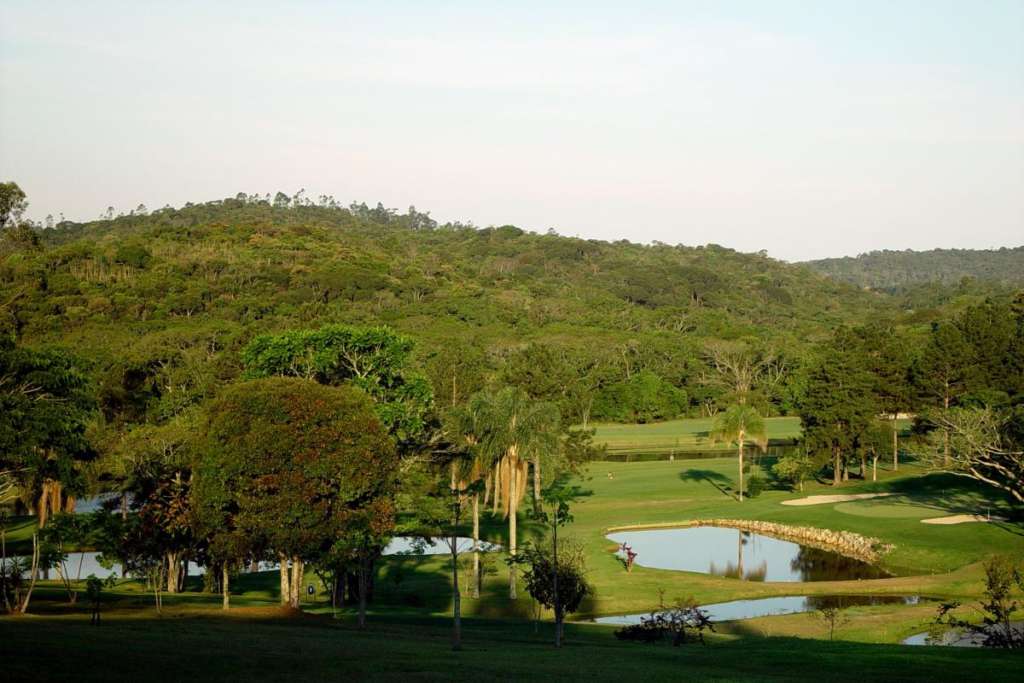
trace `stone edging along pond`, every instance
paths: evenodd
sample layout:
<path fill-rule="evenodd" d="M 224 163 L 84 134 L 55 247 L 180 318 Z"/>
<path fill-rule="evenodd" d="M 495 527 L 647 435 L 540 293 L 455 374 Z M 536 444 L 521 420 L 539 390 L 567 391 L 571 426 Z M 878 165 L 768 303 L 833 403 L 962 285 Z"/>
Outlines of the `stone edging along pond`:
<path fill-rule="evenodd" d="M 882 543 L 878 538 L 867 537 L 851 532 L 800 526 L 791 526 L 767 521 L 720 519 L 697 519 L 684 522 L 645 524 L 609 527 L 604 533 L 703 526 L 725 527 L 754 532 L 824 550 L 837 552 L 843 555 L 870 563 L 874 563 L 893 549 L 894 545 Z"/>

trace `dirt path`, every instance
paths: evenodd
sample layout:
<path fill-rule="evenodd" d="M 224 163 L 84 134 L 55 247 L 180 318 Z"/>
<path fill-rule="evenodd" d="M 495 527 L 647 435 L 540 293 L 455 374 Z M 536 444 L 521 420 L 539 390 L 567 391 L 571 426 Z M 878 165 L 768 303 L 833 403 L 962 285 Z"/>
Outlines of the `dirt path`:
<path fill-rule="evenodd" d="M 805 497 L 805 498 L 782 501 L 781 505 L 798 506 L 802 506 L 835 503 L 883 497 L 894 495 L 893 493 L 865 493 L 863 494 L 855 494 L 817 495 Z"/>

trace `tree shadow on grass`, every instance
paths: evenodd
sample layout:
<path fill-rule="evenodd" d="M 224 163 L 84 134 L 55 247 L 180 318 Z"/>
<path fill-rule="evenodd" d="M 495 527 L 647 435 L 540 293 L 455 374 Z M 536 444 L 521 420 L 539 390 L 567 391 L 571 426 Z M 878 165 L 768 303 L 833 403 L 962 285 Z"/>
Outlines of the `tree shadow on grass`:
<path fill-rule="evenodd" d="M 679 479 L 685 482 L 705 482 L 710 484 L 725 496 L 732 497 L 734 496 L 731 486 L 731 479 L 720 473 L 712 470 L 698 469 L 691 468 L 679 473 Z"/>
<path fill-rule="evenodd" d="M 908 503 L 931 507 L 954 514 L 984 514 L 988 511 L 1003 516 L 1013 508 L 1012 501 L 1006 496 L 995 489 L 961 476 L 947 473 L 932 473 L 924 476 L 902 479 L 891 482 L 885 489 Z M 891 498 L 887 502 L 900 502 Z"/>

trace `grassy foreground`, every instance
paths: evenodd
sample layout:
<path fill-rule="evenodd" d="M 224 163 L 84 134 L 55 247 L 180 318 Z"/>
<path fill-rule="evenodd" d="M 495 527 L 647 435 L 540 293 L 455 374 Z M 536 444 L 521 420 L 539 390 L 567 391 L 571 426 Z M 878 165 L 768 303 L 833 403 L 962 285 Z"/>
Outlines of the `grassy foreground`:
<path fill-rule="evenodd" d="M 372 678 L 378 680 L 534 680 L 538 679 L 771 681 L 806 680 L 855 681 L 1017 680 L 1019 658 L 1004 653 L 975 651 L 729 635 L 714 636 L 706 647 L 695 643 L 680 648 L 619 643 L 607 627 L 568 625 L 566 646 L 560 652 L 551 646 L 547 624 L 536 633 L 531 623 L 466 620 L 463 652 L 451 652 L 449 622 L 436 618 L 375 618 L 366 631 L 330 619 L 288 614 L 272 608 L 242 608 L 224 616 L 172 610 L 159 619 L 129 612 L 110 614 L 100 628 L 91 627 L 85 618 L 57 617 L 0 618 L 0 641 L 3 645 L 3 670 L 10 680 L 282 680 L 344 680 Z"/>

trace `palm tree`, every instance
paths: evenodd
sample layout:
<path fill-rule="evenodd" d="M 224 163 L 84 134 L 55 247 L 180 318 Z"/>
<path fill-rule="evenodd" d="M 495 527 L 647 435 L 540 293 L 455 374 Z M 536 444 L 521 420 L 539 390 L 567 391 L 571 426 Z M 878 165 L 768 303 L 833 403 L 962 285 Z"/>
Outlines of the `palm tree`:
<path fill-rule="evenodd" d="M 453 483 L 453 487 L 463 491 L 472 489 L 473 549 L 473 575 L 472 598 L 479 598 L 480 586 L 480 538 L 479 513 L 480 493 L 477 485 L 483 478 L 483 473 L 487 467 L 484 460 L 485 456 L 481 444 L 486 435 L 485 418 L 490 405 L 490 396 L 482 392 L 473 397 L 465 406 L 452 410 L 450 429 L 461 447 L 469 456 L 458 465 L 453 460 L 453 478 L 457 476 L 458 481 Z"/>
<path fill-rule="evenodd" d="M 714 442 L 724 442 L 737 445 L 738 449 L 739 475 L 738 500 L 742 503 L 744 486 L 744 447 L 747 442 L 757 445 L 763 452 L 767 444 L 767 440 L 764 421 L 754 408 L 744 403 L 740 403 L 731 407 L 717 417 L 711 436 Z"/>
<path fill-rule="evenodd" d="M 474 399 L 482 402 L 480 416 L 483 428 L 480 449 L 483 463 L 489 465 L 489 488 L 494 498 L 494 510 L 501 506 L 504 516 L 509 520 L 509 555 L 514 558 L 517 551 L 517 522 L 518 506 L 525 495 L 529 460 L 541 453 L 552 452 L 559 447 L 560 415 L 555 404 L 531 399 L 522 389 L 510 387 L 493 394 L 481 394 Z M 515 563 L 510 564 L 509 597 L 516 600 Z"/>

